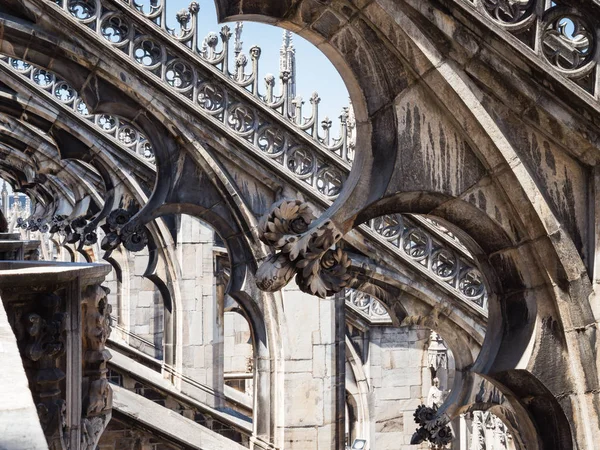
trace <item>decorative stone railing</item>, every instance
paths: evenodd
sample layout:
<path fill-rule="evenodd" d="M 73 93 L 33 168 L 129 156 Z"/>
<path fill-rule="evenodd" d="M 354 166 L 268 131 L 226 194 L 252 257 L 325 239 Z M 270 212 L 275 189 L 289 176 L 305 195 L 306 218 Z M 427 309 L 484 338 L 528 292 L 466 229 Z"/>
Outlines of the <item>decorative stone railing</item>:
<path fill-rule="evenodd" d="M 598 106 L 599 100 L 598 85 L 599 87 L 598 64 L 600 57 L 599 39 L 600 33 L 600 4 L 591 5 L 589 1 L 576 3 L 550 0 L 454 0 L 476 17 L 519 52 L 529 56 L 541 66 L 543 71 L 554 74 L 573 90 L 583 93 Z"/>
<path fill-rule="evenodd" d="M 484 449 L 491 448 L 499 450 L 507 450 L 515 447 L 513 437 L 508 428 L 499 417 L 488 411 L 475 410 L 469 413 L 461 414 L 459 424 L 460 430 L 460 435 L 466 437 L 467 441 L 465 447 L 471 449 Z"/>
<path fill-rule="evenodd" d="M 0 262 L 0 296 L 16 338 L 39 418 L 49 448 L 94 450 L 111 416 L 112 400 L 111 391 L 106 378 L 106 364 L 111 356 L 105 346 L 110 330 L 110 306 L 107 300 L 107 291 L 99 285 L 110 270 L 110 265 L 33 262 Z"/>
<path fill-rule="evenodd" d="M 283 73 L 280 97 L 273 94 L 274 77 L 268 79 L 265 96 L 258 93 L 258 65 L 261 51 L 257 46 L 249 50 L 253 71 L 249 74 L 244 71 L 249 60 L 241 50 L 241 23 L 236 27 L 235 50 L 235 72 L 229 70 L 230 40 L 233 32 L 225 25 L 219 35 L 211 32 L 204 40 L 206 45 L 199 49 L 196 28 L 198 6 L 194 3 L 176 16 L 182 28 L 176 32 L 166 26 L 164 7 L 157 5 L 147 14 L 133 3 L 95 0 L 62 0 L 57 3 L 75 20 L 96 32 L 110 46 L 126 55 L 152 77 L 163 83 L 210 123 L 226 130 L 254 149 L 260 155 L 274 161 L 294 177 L 314 188 L 326 198 L 332 199 L 340 192 L 351 166 L 353 152 L 350 138 L 354 124 L 351 112 L 347 109 L 340 116 L 340 138 L 331 139 L 332 121 L 326 118 L 319 123 L 318 112 L 319 97 L 315 93 L 311 98 L 312 113 L 310 118 L 303 118 L 301 97 L 289 98 L 288 79 Z M 220 39 L 222 48 L 217 50 Z M 319 126 L 324 130 L 319 134 Z"/>
<path fill-rule="evenodd" d="M 457 238 L 439 223 L 432 220 L 423 219 L 418 216 L 411 218 L 405 215 L 396 214 L 383 216 L 370 221 L 368 227 L 362 226 L 363 230 L 367 230 L 370 235 L 377 236 L 378 240 L 419 272 L 443 286 L 451 293 L 456 296 L 481 313 L 487 316 L 487 301 L 488 297 L 483 276 L 474 263 L 470 254 Z M 432 226 L 426 227 L 427 222 Z"/>
<path fill-rule="evenodd" d="M 457 237 L 435 220 L 418 216 L 410 218 L 405 215 L 396 214 L 383 216 L 372 220 L 362 228 L 421 273 L 433 279 L 454 295 L 486 317 L 488 296 L 483 277 L 473 262 L 470 254 Z M 346 304 L 372 324 L 389 324 L 391 320 L 384 306 L 375 298 L 362 292 L 351 289 L 345 289 Z"/>
<path fill-rule="evenodd" d="M 169 43 L 178 43 L 188 49 L 196 56 L 194 60 L 198 65 L 188 64 L 170 53 L 169 45 L 163 41 L 155 41 L 156 37 L 144 33 L 130 20 L 107 2 L 96 0 L 57 0 L 56 2 L 80 21 L 97 31 L 115 46 L 127 53 L 148 70 L 155 72 L 163 66 L 164 80 L 186 95 L 190 93 L 192 84 L 201 78 L 202 66 L 213 66 L 229 79 L 231 83 L 245 89 L 266 106 L 279 114 L 297 129 L 303 131 L 329 151 L 340 156 L 342 160 L 352 162 L 354 142 L 354 121 L 349 107 L 341 111 L 339 138 L 331 138 L 330 131 L 332 122 L 327 116 L 319 123 L 319 97 L 316 92 L 310 96 L 311 114 L 306 118 L 303 113 L 303 98 L 295 95 L 295 59 L 290 61 L 294 51 L 290 32 L 285 33 L 280 56 L 279 93 L 275 94 L 276 77 L 269 73 L 264 80 L 264 94 L 259 93 L 259 64 L 261 49 L 255 45 L 248 50 L 250 61 L 243 48 L 242 35 L 243 23 L 237 22 L 233 31 L 227 25 L 223 26 L 218 34 L 211 31 L 203 37 L 198 27 L 199 4 L 194 2 L 174 15 L 179 29 L 172 29 L 167 25 L 166 8 L 167 0 L 151 1 L 147 8 L 135 0 L 123 1 L 135 14 L 163 31 L 163 36 L 170 37 Z M 230 46 L 233 36 L 233 53 Z M 234 65 L 230 67 L 232 55 Z M 250 73 L 246 68 L 250 62 Z M 198 94 L 204 93 L 202 87 Z"/>
<path fill-rule="evenodd" d="M 168 53 L 169 45 L 180 45 L 172 34 L 152 36 L 136 31 L 137 38 L 132 41 L 128 38 L 140 25 L 125 17 L 127 9 L 117 14 L 117 9 L 106 10 L 100 1 L 84 0 L 66 0 L 62 5 L 74 19 L 92 28 L 117 49 L 124 51 L 154 76 L 158 76 L 178 93 L 183 100 L 193 104 L 199 114 L 211 121 L 225 125 L 224 132 L 245 139 L 257 153 L 276 161 L 284 173 L 292 174 L 295 179 L 310 186 L 319 199 L 327 204 L 339 193 L 351 167 L 344 153 L 337 154 L 324 147 L 317 139 L 302 138 L 303 133 L 257 105 L 256 99 L 247 98 L 233 86 L 227 86 L 235 81 L 230 76 L 216 84 L 214 74 L 202 72 L 208 63 L 197 55 L 189 61 L 196 61 L 195 68 L 188 76 L 190 84 L 183 88 L 172 85 L 175 74 L 163 60 L 173 61 L 177 54 Z M 483 278 L 465 247 L 456 237 L 436 221 L 429 219 L 412 219 L 399 215 L 382 216 L 361 227 L 361 230 L 383 244 L 392 252 L 428 278 L 445 287 L 447 291 L 478 311 L 487 314 L 487 294 Z M 129 124 L 107 114 L 91 115 L 75 90 L 54 74 L 19 60 L 4 57 L 4 64 L 36 84 L 52 98 L 79 114 L 83 119 L 92 122 L 125 149 L 153 161 L 153 153 L 150 145 L 142 133 Z M 144 35 L 160 49 L 161 61 L 150 65 L 138 60 L 136 48 L 142 45 Z M 229 36 L 224 36 L 222 52 L 227 52 Z M 123 30 L 118 31 L 116 17 L 121 17 Z M 224 53 L 220 64 L 227 69 Z M 107 23 L 111 23 L 113 27 L 108 33 Z M 121 39 L 111 39 L 115 32 Z M 250 114 L 241 114 L 242 109 Z"/>
<path fill-rule="evenodd" d="M 152 162 L 155 160 L 151 145 L 144 135 L 139 130 L 129 123 L 117 117 L 106 114 L 89 114 L 87 107 L 78 94 L 71 86 L 52 72 L 36 67 L 24 61 L 0 55 L 0 60 L 14 71 L 29 79 L 40 88 L 62 104 L 68 107 L 86 120 L 92 123 L 99 129 L 128 150 Z"/>
<path fill-rule="evenodd" d="M 344 294 L 347 307 L 356 312 L 371 324 L 386 325 L 391 324 L 391 319 L 387 311 L 380 301 L 365 293 L 354 289 L 345 289 Z"/>

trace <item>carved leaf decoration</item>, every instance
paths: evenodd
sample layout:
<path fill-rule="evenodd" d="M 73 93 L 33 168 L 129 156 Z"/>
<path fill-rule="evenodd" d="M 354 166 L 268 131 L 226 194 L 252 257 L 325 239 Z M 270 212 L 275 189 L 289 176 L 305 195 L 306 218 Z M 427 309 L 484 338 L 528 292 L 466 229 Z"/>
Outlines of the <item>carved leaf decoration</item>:
<path fill-rule="evenodd" d="M 269 292 L 274 292 L 279 290 L 285 286 L 290 281 L 294 274 L 294 264 L 288 259 L 287 255 L 281 253 L 272 256 L 261 264 L 256 273 L 257 285 L 261 290 Z"/>
<path fill-rule="evenodd" d="M 261 241 L 277 249 L 281 249 L 288 242 L 289 238 L 305 232 L 314 218 L 312 211 L 308 205 L 304 204 L 297 200 L 293 201 L 283 200 L 275 205 L 270 212 L 264 216 L 259 223 L 258 230 Z"/>
<path fill-rule="evenodd" d="M 282 252 L 289 254 L 289 258 L 292 262 L 296 260 L 301 256 L 305 256 L 307 250 L 309 246 L 312 236 L 308 234 L 297 237 L 289 237 L 287 243 L 282 247 Z"/>
<path fill-rule="evenodd" d="M 258 227 L 259 235 L 262 242 L 281 251 L 264 262 L 257 272 L 257 285 L 261 290 L 274 291 L 283 288 L 295 273 L 298 286 L 305 292 L 322 297 L 330 296 L 346 286 L 350 276 L 347 272 L 351 262 L 341 249 L 331 250 L 331 247 L 343 236 L 329 219 L 313 230 L 308 229 L 315 217 L 310 207 L 298 200 L 283 200 L 272 207 L 271 211 L 262 218 Z"/>
<path fill-rule="evenodd" d="M 452 432 L 450 428 L 447 424 L 449 420 L 446 415 L 438 416 L 437 407 L 428 407 L 425 405 L 419 405 L 414 414 L 415 422 L 421 426 L 413 435 L 411 443 L 416 444 L 422 442 L 426 439 L 433 444 L 433 448 L 442 448 L 451 442 L 452 438 Z"/>
<path fill-rule="evenodd" d="M 323 298 L 338 292 L 346 286 L 350 276 L 347 272 L 351 262 L 344 251 L 340 247 L 336 250 L 327 250 L 324 255 L 311 254 L 307 254 L 305 259 L 301 260 L 296 267 L 304 269 L 298 273 L 296 279 L 298 285 L 304 291 Z"/>

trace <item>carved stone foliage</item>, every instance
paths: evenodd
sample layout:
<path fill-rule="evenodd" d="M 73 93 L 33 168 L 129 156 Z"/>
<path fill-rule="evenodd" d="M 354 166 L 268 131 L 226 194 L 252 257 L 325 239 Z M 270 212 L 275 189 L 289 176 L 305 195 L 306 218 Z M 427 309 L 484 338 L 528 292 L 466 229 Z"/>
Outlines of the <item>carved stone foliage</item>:
<path fill-rule="evenodd" d="M 347 272 L 351 262 L 347 255 L 341 248 L 333 249 L 332 247 L 343 236 L 331 221 L 326 221 L 318 228 L 308 229 L 315 216 L 307 204 L 297 201 L 284 200 L 275 204 L 269 213 L 262 218 L 259 227 L 259 236 L 263 242 L 279 251 L 263 262 L 256 274 L 258 287 L 262 290 L 271 292 L 279 290 L 285 286 L 295 273 L 298 286 L 305 292 L 322 297 L 330 296 L 344 288 L 350 276 Z"/>
<path fill-rule="evenodd" d="M 61 104 L 71 109 L 84 119 L 106 134 L 116 142 L 150 162 L 154 161 L 154 155 L 151 145 L 143 133 L 131 124 L 117 117 L 106 114 L 90 114 L 87 107 L 76 91 L 70 85 L 50 71 L 36 67 L 24 61 L 0 56 L 0 60 L 4 61 L 14 71 L 29 79 L 42 90 Z"/>
<path fill-rule="evenodd" d="M 428 407 L 424 405 L 420 405 L 416 410 L 414 414 L 414 418 L 419 427 L 412 437 L 411 441 L 411 445 L 419 444 L 427 440 L 431 443 L 431 448 L 438 450 L 445 448 L 451 442 L 453 437 L 451 429 L 447 424 L 448 420 L 443 417 L 438 417 L 437 412 L 437 407 Z"/>
<path fill-rule="evenodd" d="M 121 236 L 121 240 L 125 248 L 130 251 L 135 252 L 141 251 L 148 243 L 148 234 L 146 228 L 142 225 L 129 224 L 122 228 Z"/>
<path fill-rule="evenodd" d="M 82 449 L 91 450 L 95 449 L 99 439 L 111 416 L 112 402 L 112 391 L 106 377 L 108 371 L 107 364 L 111 357 L 110 353 L 105 345 L 111 331 L 111 306 L 108 302 L 107 296 L 109 289 L 97 285 L 87 286 L 83 293 L 82 306 L 82 340 L 83 344 L 82 415 Z"/>
<path fill-rule="evenodd" d="M 32 311 L 29 306 L 18 306 L 15 310 L 15 327 L 25 364 L 39 418 L 50 450 L 65 450 L 65 438 L 66 424 L 65 420 L 66 404 L 60 387 L 66 375 L 60 366 L 59 359 L 65 351 L 65 328 L 67 315 L 60 297 L 52 293 L 37 295 L 28 305 L 36 305 Z"/>
<path fill-rule="evenodd" d="M 111 212 L 107 218 L 106 223 L 103 228 L 106 234 L 101 243 L 101 248 L 106 251 L 115 250 L 121 242 L 127 250 L 136 252 L 141 250 L 148 244 L 148 236 L 145 227 L 137 225 L 133 226 L 128 223 L 132 215 L 129 211 L 120 208 Z"/>

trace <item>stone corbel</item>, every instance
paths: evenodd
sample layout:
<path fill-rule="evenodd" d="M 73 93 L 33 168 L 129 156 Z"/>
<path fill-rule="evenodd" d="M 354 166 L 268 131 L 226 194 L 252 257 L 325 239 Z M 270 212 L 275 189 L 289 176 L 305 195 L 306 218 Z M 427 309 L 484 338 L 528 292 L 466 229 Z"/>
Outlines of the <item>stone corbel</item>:
<path fill-rule="evenodd" d="M 340 292 L 347 284 L 351 276 L 348 272 L 351 262 L 345 251 L 335 245 L 343 236 L 332 220 L 327 220 L 315 227 L 309 228 L 315 217 L 309 205 L 296 200 L 283 200 L 273 205 L 269 213 L 261 219 L 258 229 L 261 241 L 275 249 L 276 253 L 263 262 L 256 274 L 258 289 L 270 292 L 278 291 L 288 284 L 292 277 L 296 274 L 296 282 L 302 291 L 322 298 Z"/>

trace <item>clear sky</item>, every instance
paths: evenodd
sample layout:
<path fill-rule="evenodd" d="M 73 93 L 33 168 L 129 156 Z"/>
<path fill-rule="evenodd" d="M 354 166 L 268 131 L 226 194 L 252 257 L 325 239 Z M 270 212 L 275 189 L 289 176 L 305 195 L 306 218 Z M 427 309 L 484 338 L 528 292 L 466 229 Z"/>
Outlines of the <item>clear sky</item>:
<path fill-rule="evenodd" d="M 305 116 L 310 114 L 310 107 L 309 98 L 314 91 L 318 92 L 321 99 L 319 114 L 321 120 L 327 115 L 333 122 L 332 130 L 334 137 L 337 130 L 337 120 L 343 108 L 349 103 L 347 90 L 338 72 L 329 61 L 313 44 L 294 34 L 293 42 L 296 49 L 296 65 L 297 69 L 296 88 L 296 93 L 302 97 L 305 102 L 303 110 Z M 278 76 L 279 60 L 279 51 L 281 46 L 283 29 L 262 23 L 244 22 L 242 38 L 244 54 L 248 55 L 248 51 L 252 46 L 257 45 L 262 49 L 259 65 L 260 74 L 259 83 L 260 92 L 264 93 L 264 77 L 268 72 Z M 217 24 L 214 0 L 199 0 L 200 8 L 199 16 L 200 43 L 202 38 L 212 31 L 218 32 L 223 24 Z M 186 0 L 166 0 L 168 25 L 174 29 L 177 24 L 175 17 L 176 11 L 187 8 L 190 2 Z M 148 0 L 135 0 L 147 8 Z M 236 23 L 229 23 L 232 32 Z M 279 92 L 277 84 L 275 92 Z"/>

